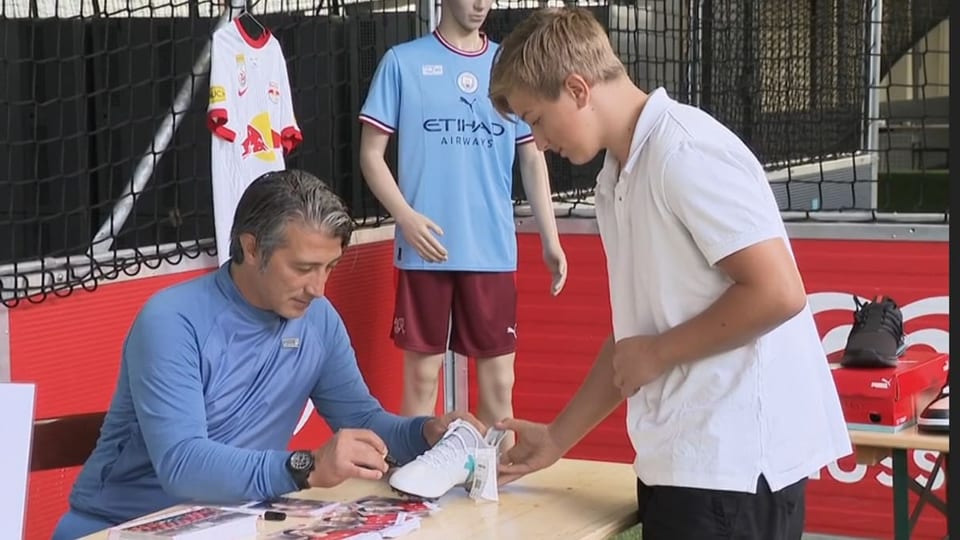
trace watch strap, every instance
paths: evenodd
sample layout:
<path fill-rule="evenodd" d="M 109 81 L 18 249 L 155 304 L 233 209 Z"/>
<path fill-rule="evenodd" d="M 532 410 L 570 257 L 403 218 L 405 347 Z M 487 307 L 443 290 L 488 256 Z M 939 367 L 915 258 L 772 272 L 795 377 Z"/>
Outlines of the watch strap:
<path fill-rule="evenodd" d="M 305 450 L 298 450 L 291 453 L 286 462 L 286 467 L 297 486 L 301 490 L 310 488 L 309 477 L 315 468 L 315 462 L 312 452 Z"/>

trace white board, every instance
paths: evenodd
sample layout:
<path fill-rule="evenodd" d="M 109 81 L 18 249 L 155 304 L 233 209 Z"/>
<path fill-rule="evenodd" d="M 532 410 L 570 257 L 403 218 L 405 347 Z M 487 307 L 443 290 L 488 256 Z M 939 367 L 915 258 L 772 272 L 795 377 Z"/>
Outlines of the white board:
<path fill-rule="evenodd" d="M 3 457 L 0 461 L 0 500 L 0 539 L 17 539 L 24 538 L 24 529 L 33 422 L 34 418 L 35 385 L 23 383 L 0 383 L 0 429 L 0 440 L 4 443 Z"/>

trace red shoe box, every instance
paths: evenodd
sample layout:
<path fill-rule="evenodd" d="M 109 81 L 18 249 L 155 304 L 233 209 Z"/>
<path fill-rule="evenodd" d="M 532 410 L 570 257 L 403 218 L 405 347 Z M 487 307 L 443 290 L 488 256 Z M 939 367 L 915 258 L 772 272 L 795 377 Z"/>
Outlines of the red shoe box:
<path fill-rule="evenodd" d="M 894 368 L 845 368 L 840 366 L 842 351 L 829 356 L 830 365 L 848 427 L 852 429 L 886 432 L 896 432 L 915 424 L 918 416 L 947 381 L 949 365 L 949 355 L 926 350 L 908 350 L 900 357 L 898 366 Z"/>

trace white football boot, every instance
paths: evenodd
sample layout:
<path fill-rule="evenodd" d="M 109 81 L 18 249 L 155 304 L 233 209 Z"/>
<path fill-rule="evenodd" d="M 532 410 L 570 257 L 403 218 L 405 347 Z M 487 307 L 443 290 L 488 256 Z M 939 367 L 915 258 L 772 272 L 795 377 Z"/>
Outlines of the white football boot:
<path fill-rule="evenodd" d="M 452 422 L 442 438 L 431 448 L 412 461 L 394 471 L 388 481 L 392 488 L 402 493 L 428 499 L 437 499 L 455 487 L 467 484 L 471 479 L 475 468 L 477 450 L 481 448 L 496 448 L 504 433 L 491 428 L 486 439 L 471 423 L 457 419 Z"/>

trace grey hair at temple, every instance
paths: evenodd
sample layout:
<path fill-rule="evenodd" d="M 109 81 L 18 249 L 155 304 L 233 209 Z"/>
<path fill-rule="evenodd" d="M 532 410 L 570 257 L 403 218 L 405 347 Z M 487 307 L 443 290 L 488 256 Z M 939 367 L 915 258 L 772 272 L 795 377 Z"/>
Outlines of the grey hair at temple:
<path fill-rule="evenodd" d="M 283 244 L 285 228 L 288 223 L 298 222 L 325 232 L 340 240 L 344 248 L 348 246 L 354 227 L 354 223 L 343 202 L 322 180 L 307 172 L 299 170 L 286 170 L 266 173 L 257 178 L 246 188 L 237 206 L 231 231 L 230 254 L 233 262 L 242 264 L 244 257 L 240 236 L 246 232 L 254 236 L 264 268 L 275 250 Z"/>

